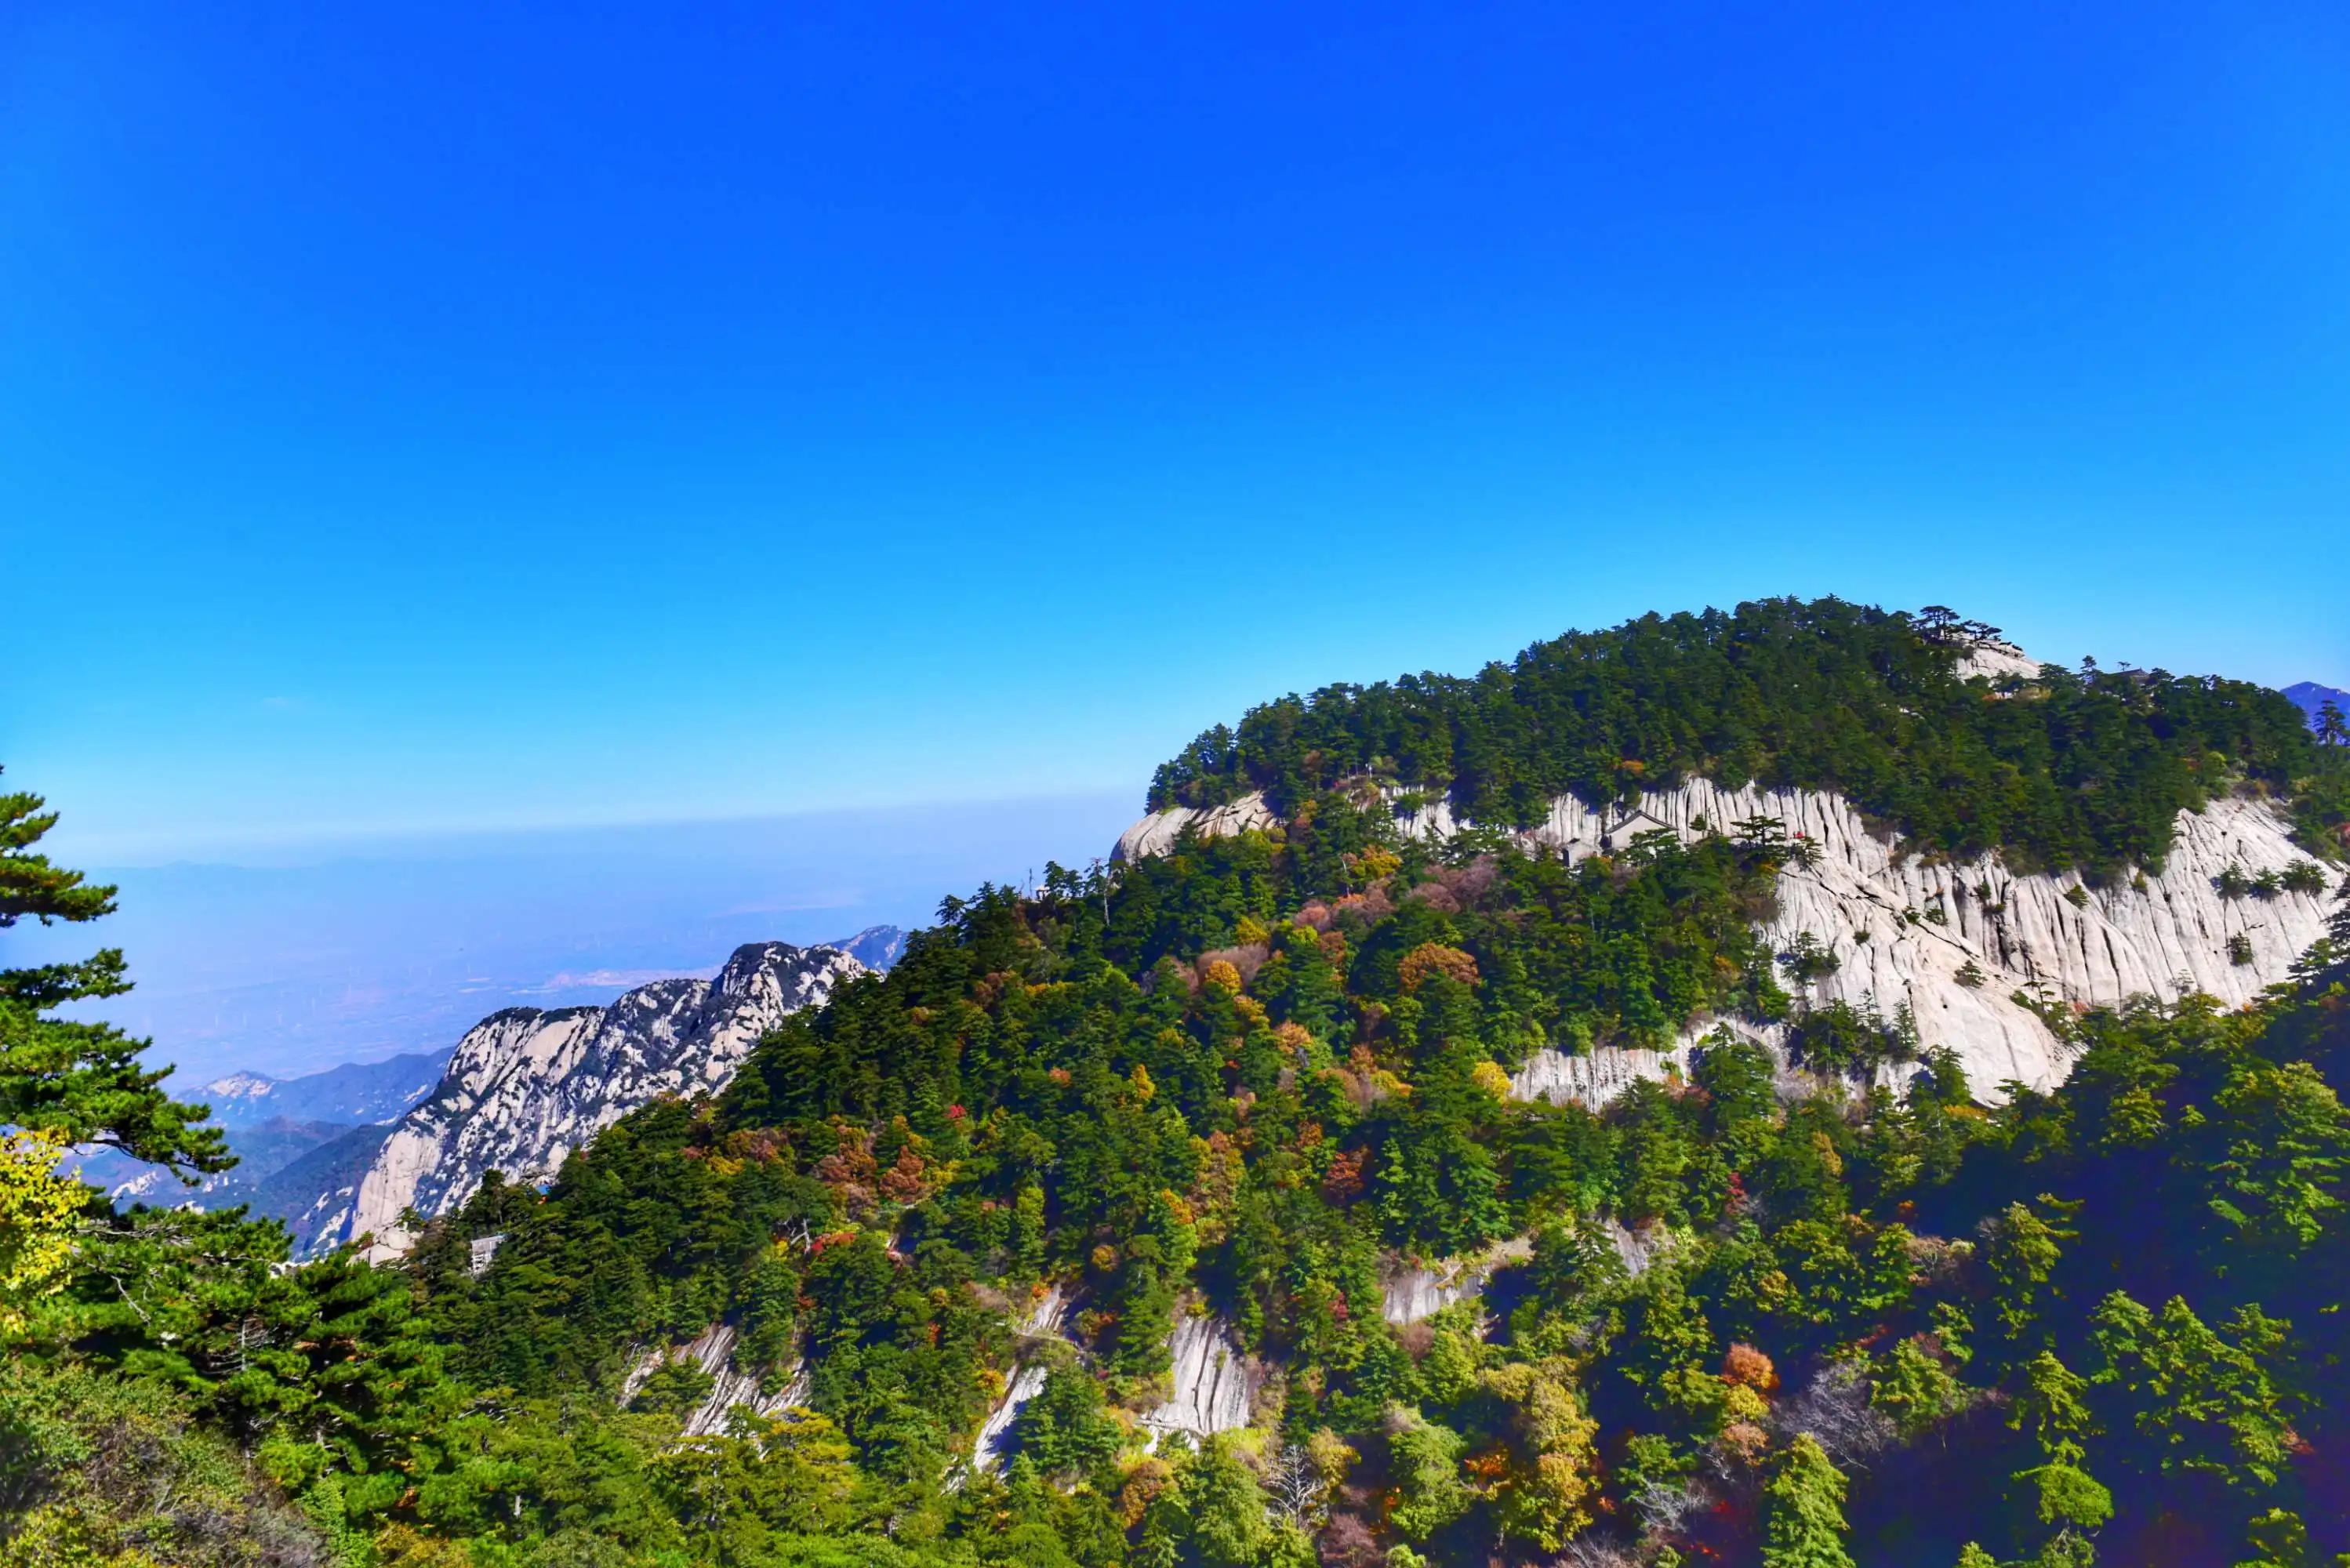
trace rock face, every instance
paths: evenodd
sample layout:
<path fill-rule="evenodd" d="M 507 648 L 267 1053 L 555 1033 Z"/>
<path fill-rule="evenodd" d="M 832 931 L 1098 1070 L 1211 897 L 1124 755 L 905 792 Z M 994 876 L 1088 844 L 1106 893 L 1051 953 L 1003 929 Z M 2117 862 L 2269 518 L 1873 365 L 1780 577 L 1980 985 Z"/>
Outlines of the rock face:
<path fill-rule="evenodd" d="M 1419 1321 L 1451 1305 L 1480 1297 L 1495 1272 L 1533 1256 L 1532 1238 L 1518 1236 L 1472 1258 L 1449 1260 L 1432 1266 L 1411 1268 L 1396 1266 L 1382 1279 L 1383 1315 L 1388 1323 L 1399 1325 Z"/>
<path fill-rule="evenodd" d="M 831 940 L 822 944 L 844 951 L 869 969 L 879 972 L 888 971 L 904 952 L 908 940 L 907 932 L 894 926 L 876 925 L 863 929 L 849 937 Z"/>
<path fill-rule="evenodd" d="M 2270 802 L 2230 798 L 2180 816 L 2163 872 L 2093 889 L 2075 874 L 2014 876 L 1995 853 L 1967 864 L 1933 866 L 1899 853 L 1898 840 L 1876 836 L 1841 796 L 1815 791 L 1728 790 L 1700 781 L 1645 796 L 1629 819 L 1562 799 L 1533 836 L 1573 852 L 1596 853 L 1640 831 L 1665 827 L 1683 838 L 1757 815 L 1776 817 L 1819 848 L 1818 864 L 1783 871 L 1766 937 L 1783 949 L 1807 932 L 1832 952 L 1839 967 L 1812 983 L 1812 1000 L 1911 1009 L 1923 1044 L 1951 1048 L 1979 1092 L 2013 1079 L 2037 1090 L 2054 1086 L 2070 1066 L 2054 1034 L 2038 1014 L 2012 1000 L 2018 992 L 2053 1002 L 2117 1003 L 2135 994 L 2170 1000 L 2195 990 L 2238 1006 L 2280 981 L 2326 924 L 2327 894 L 2283 892 L 2271 898 L 2223 898 L 2214 881 L 2232 865 L 2252 877 L 2313 859 L 2293 843 L 2284 815 Z M 1654 1064 L 1596 1060 L 1581 1070 L 1596 1080 Z M 1450 831 L 1441 805 L 1415 824 L 1423 831 Z"/>
<path fill-rule="evenodd" d="M 1000 1473 L 1015 1450 L 1014 1425 L 1028 1402 L 1043 1390 L 1050 1371 L 1039 1355 L 1040 1342 L 1058 1340 L 1068 1344 L 1068 1324 L 1074 1309 L 1073 1296 L 1063 1285 L 1054 1284 L 1034 1299 L 1014 1331 L 1022 1342 L 1012 1376 L 1000 1401 L 989 1414 L 975 1438 L 970 1459 L 972 1469 L 986 1474 Z"/>
<path fill-rule="evenodd" d="M 972 1461 L 974 1469 L 985 1474 L 999 1474 L 1013 1456 L 1014 1423 L 1029 1401 L 1044 1390 L 1049 1370 L 1040 1363 L 1024 1362 L 1017 1366 L 1002 1400 L 989 1414 L 974 1441 Z"/>
<path fill-rule="evenodd" d="M 1580 1103 L 1594 1109 L 1607 1105 L 1641 1079 L 1664 1079 L 1669 1072 L 1685 1069 L 1688 1042 L 1671 1052 L 1607 1048 L 1578 1055 L 1550 1048 L 1534 1053 L 1510 1079 L 1513 1094 L 1521 1099 L 1544 1099 L 1555 1104 Z"/>
<path fill-rule="evenodd" d="M 332 1142 L 313 1150 L 264 1180 L 255 1193 L 252 1206 L 256 1216 L 273 1216 L 286 1222 L 296 1257 L 329 1250 L 322 1236 L 348 1234 L 348 1223 L 359 1185 L 392 1129 L 389 1124 L 357 1127 Z"/>
<path fill-rule="evenodd" d="M 431 1218 L 465 1201 L 490 1168 L 533 1185 L 551 1179 L 569 1153 L 620 1117 L 659 1096 L 712 1093 L 723 1088 L 759 1038 L 795 1011 L 825 1002 L 839 982 L 866 970 L 838 949 L 765 943 L 739 948 L 713 981 L 681 979 L 657 981 L 629 992 L 606 1008 L 513 1009 L 485 1018 L 464 1036 L 434 1093 L 394 1125 L 359 1181 L 348 1208 L 321 1222 L 310 1244 L 314 1252 L 371 1232 L 379 1256 L 405 1249 L 410 1239 L 397 1222 L 407 1208 Z"/>
<path fill-rule="evenodd" d="M 2013 644 L 1993 639 L 1975 643 L 1956 662 L 1953 672 L 1961 680 L 1981 677 L 1996 682 L 2011 676 L 2028 680 L 2038 675 L 2042 664 Z"/>
<path fill-rule="evenodd" d="M 1702 1019 L 1686 1030 L 1669 1051 L 1605 1047 L 1579 1055 L 1548 1048 L 1533 1054 L 1509 1079 L 1513 1096 L 1600 1108 L 1613 1102 L 1639 1081 L 1689 1076 L 1693 1052 L 1726 1027 L 1732 1037 L 1768 1050 L 1776 1061 L 1775 1086 L 1782 1098 L 1792 1099 L 1821 1085 L 1819 1078 L 1794 1066 L 1784 1046 L 1784 1027 L 1752 1028 Z M 1917 1064 L 1880 1064 L 1872 1082 L 1898 1090 L 1918 1073 Z M 1970 1079 L 1970 1084 L 1991 1098 L 2002 1097 L 1998 1085 L 1984 1085 Z"/>
<path fill-rule="evenodd" d="M 1128 864 L 1172 850 L 1186 826 L 1202 836 L 1236 835 L 1248 830 L 1271 826 L 1278 820 L 1266 805 L 1261 794 L 1252 794 L 1228 805 L 1209 808 L 1170 807 L 1138 821 L 1121 835 L 1112 852 L 1112 863 Z"/>
<path fill-rule="evenodd" d="M 742 1368 L 733 1357 L 739 1333 L 734 1325 L 721 1323 L 684 1345 L 666 1350 L 649 1351 L 640 1355 L 623 1381 L 618 1400 L 624 1406 L 633 1399 L 656 1370 L 671 1361 L 688 1362 L 713 1379 L 710 1391 L 682 1422 L 682 1435 L 688 1438 L 724 1433 L 733 1411 L 740 1406 L 757 1417 L 772 1417 L 806 1399 L 806 1376 L 795 1366 L 783 1386 L 771 1393 L 762 1393 L 758 1379 Z"/>
<path fill-rule="evenodd" d="M 2090 888 L 2076 874 L 2015 876 L 1995 852 L 1966 864 L 1931 865 L 1903 853 L 1898 836 L 1875 834 L 1843 796 L 1821 791 L 1731 790 L 1700 780 L 1645 794 L 1636 805 L 1595 809 L 1571 795 L 1554 800 L 1547 819 L 1523 836 L 1578 858 L 1621 846 L 1638 832 L 1666 830 L 1685 840 L 1757 816 L 1773 817 L 1817 848 L 1816 865 L 1785 869 L 1766 937 L 1783 949 L 1806 932 L 1833 953 L 1838 967 L 1811 984 L 1811 1000 L 1911 1009 L 1923 1044 L 1954 1050 L 1977 1092 L 1993 1097 L 2007 1080 L 2047 1089 L 2070 1067 L 2054 1033 L 2015 993 L 2054 1003 L 2116 1003 L 2138 993 L 2170 1000 L 2194 990 L 2240 1006 L 2281 980 L 2325 925 L 2331 891 L 2224 898 L 2214 880 L 2232 866 L 2251 877 L 2314 861 L 2291 840 L 2287 819 L 2272 802 L 2231 797 L 2178 817 L 2174 844 L 2162 871 Z M 1603 1103 L 1638 1077 L 1660 1075 L 1673 1054 L 1602 1051 L 1586 1059 L 1541 1052 L 1517 1075 L 1521 1094 Z M 1260 795 L 1208 812 L 1167 811 L 1138 824 L 1119 841 L 1121 854 L 1159 853 L 1186 824 L 1204 832 L 1232 831 L 1272 820 Z M 1441 800 L 1407 817 L 1408 832 L 1447 836 L 1460 826 Z"/>
<path fill-rule="evenodd" d="M 1221 1318 L 1185 1315 L 1177 1324 L 1171 1338 L 1174 1391 L 1171 1399 L 1142 1418 L 1142 1426 L 1157 1434 L 1180 1431 L 1198 1438 L 1247 1426 L 1257 1388 L 1230 1324 Z"/>

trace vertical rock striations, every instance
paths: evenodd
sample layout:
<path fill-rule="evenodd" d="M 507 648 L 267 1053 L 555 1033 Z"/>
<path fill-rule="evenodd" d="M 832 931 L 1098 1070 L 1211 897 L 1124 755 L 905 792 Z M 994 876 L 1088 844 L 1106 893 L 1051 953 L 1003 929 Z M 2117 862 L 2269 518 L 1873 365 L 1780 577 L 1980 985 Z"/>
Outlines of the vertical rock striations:
<path fill-rule="evenodd" d="M 1142 1426 L 1158 1436 L 1180 1431 L 1197 1439 L 1249 1425 L 1259 1381 L 1247 1365 L 1231 1324 L 1221 1317 L 1186 1315 L 1180 1320 L 1171 1337 L 1173 1397 L 1142 1418 Z"/>
<path fill-rule="evenodd" d="M 2231 867 L 2250 881 L 2317 862 L 2292 840 L 2289 820 L 2274 801 L 2235 796 L 2179 815 L 2165 865 L 2090 887 L 2076 874 L 2017 874 L 1997 852 L 1961 863 L 1911 854 L 1894 832 L 1869 825 L 1841 794 L 1814 790 L 1726 789 L 1702 779 L 1597 809 L 1571 795 L 1555 799 L 1546 818 L 1520 837 L 1579 858 L 1623 848 L 1639 832 L 1669 831 L 1685 841 L 1756 817 L 1775 818 L 1816 854 L 1783 870 L 1765 936 L 1783 949 L 1806 932 L 1833 956 L 1836 967 L 1809 982 L 1810 1001 L 1910 1010 L 1923 1044 L 1953 1050 L 1978 1092 L 1995 1097 L 2011 1079 L 2039 1090 L 2054 1086 L 2070 1067 L 2055 1033 L 2030 1004 L 2115 1004 L 2139 994 L 2169 1001 L 2196 991 L 2240 1006 L 2286 978 L 2295 960 L 2324 930 L 2332 893 L 2283 890 L 2230 898 L 2220 881 Z M 1537 1053 L 1514 1080 L 1521 1095 L 1600 1104 L 1639 1077 L 1659 1075 L 1687 1049 L 1671 1052 Z M 1184 827 L 1210 834 L 1264 826 L 1274 821 L 1260 794 L 1211 811 L 1170 810 L 1142 819 L 1119 840 L 1121 861 L 1166 851 Z M 1405 815 L 1407 832 L 1441 837 L 1460 830 L 1446 801 Z"/>

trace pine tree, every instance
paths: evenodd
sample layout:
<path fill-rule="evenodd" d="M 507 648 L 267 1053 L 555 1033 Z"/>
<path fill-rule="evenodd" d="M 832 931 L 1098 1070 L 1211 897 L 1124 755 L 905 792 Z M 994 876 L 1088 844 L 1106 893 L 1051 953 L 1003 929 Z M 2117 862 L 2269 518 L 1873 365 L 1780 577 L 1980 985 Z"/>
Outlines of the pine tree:
<path fill-rule="evenodd" d="M 172 1068 L 148 1069 L 140 1061 L 148 1044 L 103 1023 L 68 1022 L 47 1015 L 68 1002 L 117 996 L 130 990 L 120 950 L 108 948 L 83 961 L 0 971 L 0 1125 L 48 1134 L 66 1143 L 113 1147 L 189 1176 L 224 1169 L 234 1163 L 221 1130 L 202 1125 L 209 1108 L 176 1103 L 160 1086 Z M 0 794 L 0 930 L 29 916 L 44 923 L 91 921 L 113 910 L 115 888 L 87 884 L 82 873 L 56 867 L 34 848 L 58 819 L 36 794 Z"/>
<path fill-rule="evenodd" d="M 1762 1558 L 1763 1568 L 1854 1568 L 1853 1561 L 1844 1549 L 1846 1480 L 1813 1437 L 1803 1433 L 1783 1452 L 1765 1489 L 1766 1534 Z"/>
<path fill-rule="evenodd" d="M 2335 701 L 2330 698 L 2321 703 L 2314 721 L 2313 728 L 2318 740 L 2326 745 L 2350 745 L 2350 722 L 2346 722 L 2342 710 Z"/>
<path fill-rule="evenodd" d="M 2085 1452 L 2082 1440 L 2095 1432 L 2095 1423 L 2087 1405 L 2088 1381 L 2072 1372 L 2051 1352 L 2043 1349 L 2023 1369 L 2021 1387 L 2015 1392 L 2008 1425 L 2018 1430 L 2029 1428 L 2049 1464 L 2076 1464 Z"/>

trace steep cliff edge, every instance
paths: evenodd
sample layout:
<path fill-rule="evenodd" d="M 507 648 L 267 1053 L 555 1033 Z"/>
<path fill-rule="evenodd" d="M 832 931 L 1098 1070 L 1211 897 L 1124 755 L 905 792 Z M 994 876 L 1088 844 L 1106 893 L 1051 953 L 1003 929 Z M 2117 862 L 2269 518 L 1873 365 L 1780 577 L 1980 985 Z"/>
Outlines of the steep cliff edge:
<path fill-rule="evenodd" d="M 633 1109 L 665 1093 L 688 1096 L 722 1090 L 759 1038 L 793 1012 L 825 1002 L 842 981 L 867 971 L 864 965 L 838 949 L 763 942 L 739 948 L 713 980 L 679 979 L 656 981 L 626 993 L 606 1008 L 510 1009 L 481 1021 L 460 1043 L 437 1089 L 392 1127 L 345 1205 L 317 1220 L 309 1245 L 317 1252 L 371 1232 L 379 1255 L 400 1251 L 410 1240 L 398 1222 L 408 1209 L 430 1219 L 464 1201 L 491 1168 L 525 1184 L 550 1180 L 570 1151 Z"/>
<path fill-rule="evenodd" d="M 1595 809 L 1573 795 L 1554 799 L 1547 818 L 1521 837 L 1580 858 L 1622 846 L 1639 832 L 1669 831 L 1685 841 L 1759 816 L 1779 819 L 1791 837 L 1817 852 L 1783 870 L 1766 936 L 1783 949 L 1807 933 L 1832 955 L 1837 967 L 1810 982 L 1810 1000 L 1912 1010 L 1923 1044 L 1953 1050 L 1980 1094 L 2012 1080 L 2045 1090 L 2069 1068 L 2054 1032 L 2016 993 L 2046 1003 L 2116 1003 L 2138 993 L 2168 1000 L 2193 991 L 2240 1005 L 2286 977 L 2299 954 L 2324 931 L 2335 873 L 2327 869 L 2323 890 L 2226 896 L 2219 882 L 2231 867 L 2249 881 L 2318 862 L 2293 842 L 2289 819 L 2268 799 L 2230 798 L 2178 816 L 2174 846 L 2158 875 L 2139 874 L 2093 888 L 2075 873 L 2015 875 L 1997 852 L 1961 863 L 1908 855 L 1898 835 L 1873 829 L 1840 794 L 1811 790 L 1725 789 L 1701 780 L 1644 794 L 1635 805 Z M 1634 1078 L 1660 1073 L 1677 1054 L 1603 1051 L 1587 1059 L 1542 1052 L 1517 1075 L 1520 1094 L 1605 1100 Z M 1275 819 L 1260 794 L 1208 810 L 1176 807 L 1143 819 L 1118 840 L 1120 860 L 1166 852 L 1186 829 L 1211 835 L 1271 826 Z M 1461 826 L 1440 801 L 1406 817 L 1408 833 L 1443 837 Z"/>

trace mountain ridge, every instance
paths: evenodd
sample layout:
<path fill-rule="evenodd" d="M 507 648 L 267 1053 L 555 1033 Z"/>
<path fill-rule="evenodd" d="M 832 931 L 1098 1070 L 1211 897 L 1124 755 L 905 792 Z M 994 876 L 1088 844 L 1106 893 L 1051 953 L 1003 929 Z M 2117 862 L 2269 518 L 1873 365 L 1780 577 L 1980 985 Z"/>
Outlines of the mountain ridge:
<path fill-rule="evenodd" d="M 411 1214 L 428 1220 L 469 1198 L 491 1169 L 525 1186 L 549 1181 L 571 1150 L 658 1095 L 716 1094 L 763 1034 L 793 1012 L 824 1002 L 840 982 L 872 971 L 840 949 L 768 942 L 739 947 L 711 981 L 688 977 L 651 981 L 601 1007 L 506 1008 L 486 1016 L 461 1039 L 433 1092 L 393 1124 L 355 1180 L 322 1194 L 304 1212 L 310 1252 L 364 1239 L 378 1256 L 394 1256 L 412 1240 L 404 1221 Z"/>
<path fill-rule="evenodd" d="M 2044 1014 L 2045 1002 L 2115 1006 L 2137 994 L 2168 1002 L 2195 990 L 2241 1006 L 2287 978 L 2304 950 L 2325 931 L 2334 871 L 2293 841 L 2291 823 L 2269 801 L 2231 797 L 2178 815 L 2170 858 L 2160 871 L 2094 886 L 2076 873 L 2013 872 L 1995 851 L 1970 862 L 1926 862 L 1871 830 L 1848 800 L 1826 791 L 1725 790 L 1700 779 L 1596 812 L 1572 794 L 1555 800 L 1542 825 L 1513 836 L 1529 848 L 1575 857 L 1603 856 L 1638 831 L 1669 833 L 1686 842 L 1742 821 L 1771 820 L 1811 848 L 1781 873 L 1778 909 L 1764 929 L 1782 949 L 1809 935 L 1835 964 L 1814 981 L 1815 998 L 1892 1014 L 1908 1008 L 1924 1048 L 1951 1048 L 1971 1084 L 1995 1099 L 2009 1080 L 2034 1092 L 2053 1089 L 2070 1069 L 2071 1054 Z M 1583 1085 L 1650 1076 L 1686 1067 L 1688 1052 L 1713 1026 L 1708 1019 L 1686 1031 L 1671 1051 L 1595 1052 L 1580 1063 L 1545 1052 L 1517 1075 L 1523 1092 L 1605 1098 Z M 1277 829 L 1282 825 L 1260 794 L 1214 807 L 1167 807 L 1130 826 L 1111 851 L 1118 864 L 1173 853 L 1187 838 Z M 1471 830 L 1440 800 L 1397 813 L 1408 835 L 1443 841 Z M 2231 898 L 2220 889 L 2231 870 L 2248 888 Z"/>
<path fill-rule="evenodd" d="M 302 1376 L 326 1322 L 363 1338 L 351 1365 L 413 1391 L 419 1430 L 348 1424 L 353 1484 L 319 1508 L 483 1553 L 655 1563 L 714 1532 L 753 1561 L 1215 1565 L 2087 1562 L 2317 1563 L 2350 1542 L 2328 1489 L 2350 1450 L 2350 1330 L 2332 1309 L 2350 1241 L 2350 907 L 2335 902 L 2345 768 L 2279 694 L 2239 681 L 2045 665 L 1953 616 L 1770 601 L 1538 647 L 1512 666 L 1269 705 L 1189 746 L 1108 861 L 953 898 L 880 976 L 840 950 L 746 947 L 711 981 L 660 980 L 600 1009 L 504 1010 L 474 1026 L 426 1104 L 296 1161 L 336 1193 L 296 1223 L 315 1254 L 271 1328 L 233 1300 L 182 1366 Z"/>
<path fill-rule="evenodd" d="M 430 1092 L 446 1064 L 450 1049 L 398 1054 L 367 1063 L 345 1063 L 286 1079 L 248 1071 L 235 1071 L 205 1084 L 200 1090 L 215 1123 L 232 1128 L 277 1117 L 359 1125 L 393 1119 Z"/>
<path fill-rule="evenodd" d="M 2242 683 L 2039 665 L 2022 651 L 1834 605 L 1745 607 L 1717 628 L 1783 654 L 1770 679 L 1659 705 L 1704 655 L 1628 696 L 1569 670 L 1610 720 L 1570 763 L 1606 787 L 1535 792 L 1552 732 L 1480 684 L 1429 678 L 1428 746 L 1410 761 L 1415 717 L 1282 708 L 1196 742 L 1101 868 L 948 901 L 892 975 L 785 1021 L 711 1107 L 655 1104 L 586 1151 L 545 1197 L 491 1194 L 450 1215 L 419 1259 L 476 1375 L 527 1390 L 588 1384 L 702 1434 L 742 1419 L 834 1421 L 869 1473 L 897 1473 L 910 1428 L 941 1461 L 941 1497 L 1037 1495 L 1037 1547 L 1091 1540 L 1167 1562 L 1222 1562 L 1196 1498 L 1261 1499 L 1333 1456 L 1284 1551 L 1336 1563 L 1690 1560 L 1751 1562 L 1789 1466 L 1808 1455 L 1873 1532 L 1862 1561 L 1952 1561 L 1971 1535 L 2030 1554 L 2035 1539 L 1963 1501 L 1923 1510 L 1932 1551 L 1902 1555 L 1872 1463 L 1978 1469 L 1965 1410 L 2031 1398 L 2032 1314 L 2065 1318 L 2064 1353 L 2117 1390 L 2078 1320 L 2103 1292 L 2176 1288 L 2154 1243 L 2193 1230 L 2199 1256 L 2233 1257 L 2236 1199 L 2165 1198 L 2258 1147 L 2238 1117 L 2298 1044 L 2239 1047 L 2327 974 L 2339 770 L 2276 694 Z M 2126 1443 L 2153 1417 L 2111 1392 L 2095 1485 L 2142 1518 L 2179 1485 Z M 2085 1254 L 2059 1298 L 2016 1284 L 2011 1248 L 2064 1225 L 2044 1258 Z M 2080 1192 L 2109 1160 L 2132 1221 L 2116 1231 Z M 1676 714 L 1752 759 L 1715 769 L 1720 752 L 1653 731 Z M 1802 770 L 1877 781 L 1867 796 L 1788 777 Z M 1944 1007 L 1991 1020 L 1987 1036 L 1940 1026 Z M 2022 1444 L 1992 1474 L 2044 1475 Z M 728 1248 L 740 1260 L 728 1284 L 699 1261 Z M 464 1262 L 489 1233 L 503 1240 L 478 1278 Z M 1950 805 L 1998 796 L 1987 823 Z M 1181 1506 L 1128 1501 L 1155 1485 Z"/>
<path fill-rule="evenodd" d="M 334 1244 L 324 1234 L 348 1215 L 360 1180 L 390 1136 L 389 1127 L 438 1090 L 457 1045 L 433 1052 L 404 1054 L 369 1063 L 343 1064 L 288 1079 L 249 1071 L 231 1072 L 203 1085 L 213 1122 L 225 1129 L 238 1165 L 191 1186 L 168 1171 L 114 1150 L 89 1150 L 68 1158 L 67 1167 L 118 1200 L 213 1210 L 244 1204 L 258 1215 L 283 1220 L 294 1233 L 298 1251 Z M 883 972 L 905 950 L 907 933 L 885 923 L 818 946 L 847 952 L 870 971 Z M 544 1009 L 519 1005 L 490 1014 L 482 1023 L 520 1018 L 557 1023 L 604 1012 L 588 1004 Z"/>

